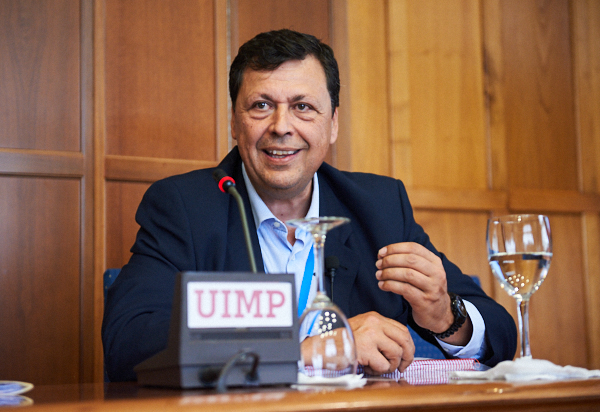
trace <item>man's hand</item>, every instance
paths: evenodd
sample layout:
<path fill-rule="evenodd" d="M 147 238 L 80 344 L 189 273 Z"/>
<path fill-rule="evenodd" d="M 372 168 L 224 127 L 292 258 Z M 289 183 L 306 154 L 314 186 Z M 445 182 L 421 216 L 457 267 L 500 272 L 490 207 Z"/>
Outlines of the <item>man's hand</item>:
<path fill-rule="evenodd" d="M 368 312 L 349 319 L 349 323 L 353 331 L 357 352 L 358 363 L 363 365 L 366 373 L 377 375 L 392 372 L 397 369 L 402 373 L 413 360 L 415 348 L 410 334 L 406 326 L 394 320 L 385 317 L 375 312 Z"/>
<path fill-rule="evenodd" d="M 454 320 L 450 305 L 450 298 L 447 292 L 446 274 L 440 258 L 420 244 L 409 242 L 391 244 L 381 249 L 378 255 L 376 278 L 380 281 L 378 286 L 385 291 L 389 291 L 403 296 L 411 305 L 414 320 L 419 325 L 434 332 L 440 333 L 448 329 Z M 472 329 L 470 318 L 465 323 L 458 332 L 444 340 L 449 343 L 463 346 L 470 340 Z"/>
<path fill-rule="evenodd" d="M 356 348 L 358 363 L 363 366 L 366 373 L 376 375 L 393 372 L 397 369 L 403 372 L 413 359 L 415 350 L 412 338 L 406 326 L 394 320 L 384 317 L 376 312 L 369 312 L 349 319 L 348 321 L 353 332 Z M 318 335 L 306 338 L 301 344 L 302 357 L 306 365 L 313 365 L 313 354 L 322 353 L 323 345 L 327 345 L 331 352 L 327 360 L 328 364 L 335 364 L 337 369 L 343 369 L 349 366 L 344 356 L 345 342 L 341 334 L 335 334 L 326 337 L 327 343 Z M 324 362 L 318 356 L 317 361 Z M 336 350 L 331 350 L 332 343 Z"/>

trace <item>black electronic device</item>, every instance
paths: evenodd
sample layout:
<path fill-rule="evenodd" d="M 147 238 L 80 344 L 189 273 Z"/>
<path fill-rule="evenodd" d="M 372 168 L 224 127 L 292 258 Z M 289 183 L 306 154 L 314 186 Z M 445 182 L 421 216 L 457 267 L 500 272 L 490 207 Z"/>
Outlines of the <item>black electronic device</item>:
<path fill-rule="evenodd" d="M 290 274 L 272 274 L 208 272 L 183 272 L 178 275 L 174 297 L 167 348 L 134 367 L 140 385 L 186 388 L 216 387 L 221 391 L 227 386 L 291 384 L 297 382 L 298 361 L 300 357 L 297 310 L 294 276 Z"/>

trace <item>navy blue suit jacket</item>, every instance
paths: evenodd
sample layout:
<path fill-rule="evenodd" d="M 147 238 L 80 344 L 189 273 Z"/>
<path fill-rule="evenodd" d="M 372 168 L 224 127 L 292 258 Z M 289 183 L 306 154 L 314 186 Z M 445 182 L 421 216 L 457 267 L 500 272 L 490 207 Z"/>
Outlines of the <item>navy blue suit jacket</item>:
<path fill-rule="evenodd" d="M 136 219 L 141 227 L 131 250 L 133 254 L 108 292 L 102 329 L 106 371 L 111 381 L 135 380 L 134 366 L 166 347 L 175 277 L 179 271 L 250 271 L 239 213 L 234 198 L 219 191 L 211 175 L 213 169 L 204 169 L 158 181 L 148 189 L 137 211 Z M 441 257 L 447 276 L 448 289 L 474 304 L 482 315 L 486 325 L 487 352 L 481 362 L 491 365 L 513 357 L 516 349 L 516 329 L 512 317 L 432 245 L 427 235 L 415 221 L 406 191 L 401 181 L 371 174 L 342 172 L 324 163 L 318 171 L 320 194 L 320 216 L 348 216 L 352 222 L 329 232 L 324 254 L 338 256 L 340 263 L 334 282 L 334 301 L 349 318 L 370 311 L 376 311 L 382 315 L 410 325 L 427 340 L 437 345 L 436 340 L 413 322 L 410 306 L 401 296 L 380 290 L 374 274 L 378 250 L 390 244 L 408 241 L 420 243 Z M 247 216 L 252 217 L 252 213 L 243 179 L 239 152 L 235 147 L 218 166 L 234 178 L 245 203 Z M 254 219 L 248 218 L 258 270 L 264 270 Z"/>

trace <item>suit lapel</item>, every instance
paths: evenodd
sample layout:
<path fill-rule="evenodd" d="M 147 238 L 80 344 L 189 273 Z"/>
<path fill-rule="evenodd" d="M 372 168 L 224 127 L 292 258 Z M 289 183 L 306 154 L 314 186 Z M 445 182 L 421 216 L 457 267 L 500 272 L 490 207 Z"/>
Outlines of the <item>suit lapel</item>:
<path fill-rule="evenodd" d="M 237 203 L 233 196 L 229 195 L 229 207 L 227 225 L 227 247 L 225 263 L 226 270 L 241 271 L 249 271 L 251 270 L 246 249 L 245 238 Z M 228 174 L 233 177 L 236 183 L 236 187 L 243 200 L 252 245 L 257 269 L 259 273 L 264 272 L 264 265 L 261 252 L 256 228 L 246 187 L 244 181 L 241 165 L 241 161 L 237 145 L 223 160 L 218 166 Z"/>
<path fill-rule="evenodd" d="M 330 231 L 327 235 L 325 246 L 325 257 L 332 256 L 338 257 L 340 265 L 337 271 L 333 285 L 333 295 L 334 301 L 345 315 L 349 313 L 350 295 L 358 272 L 359 264 L 358 254 L 348 247 L 348 242 L 353 230 L 352 221 L 351 223 L 340 226 Z M 320 213 L 321 216 L 348 216 L 348 212 L 340 201 L 335 196 L 331 188 L 324 179 L 319 179 Z M 328 296 L 331 296 L 331 279 L 326 276 L 324 280 L 325 286 Z"/>

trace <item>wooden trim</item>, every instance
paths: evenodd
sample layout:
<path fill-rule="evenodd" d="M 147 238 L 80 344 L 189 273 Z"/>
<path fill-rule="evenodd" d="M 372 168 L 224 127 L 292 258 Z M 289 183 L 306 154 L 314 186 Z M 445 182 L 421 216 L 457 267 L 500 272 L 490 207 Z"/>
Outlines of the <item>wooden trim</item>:
<path fill-rule="evenodd" d="M 187 172 L 192 170 L 217 166 L 219 161 L 203 161 L 172 159 L 140 157 L 113 155 L 107 155 L 105 158 L 105 178 L 109 180 L 147 182 L 152 182 L 170 176 Z"/>
<path fill-rule="evenodd" d="M 586 312 L 588 360 L 588 366 L 592 369 L 596 369 L 600 368 L 600 278 L 599 274 L 600 254 L 600 216 L 597 214 L 585 213 L 582 220 L 583 230 L 583 239 L 584 277 L 586 296 Z"/>
<path fill-rule="evenodd" d="M 94 200 L 93 204 L 94 218 L 94 276 L 96 288 L 94 298 L 94 321 L 98 346 L 94 350 L 94 363 L 97 369 L 95 379 L 100 382 L 104 380 L 103 372 L 104 368 L 103 355 L 100 332 L 104 310 L 103 273 L 105 269 L 106 249 L 105 183 L 104 178 L 104 160 L 106 136 L 105 66 L 106 29 L 105 24 L 106 13 L 104 0 L 94 1 L 93 32 L 94 66 L 94 94 L 93 98 L 94 116 L 93 162 L 94 166 L 93 176 L 94 186 Z"/>
<path fill-rule="evenodd" d="M 502 86 L 504 79 L 503 47 L 502 38 L 502 7 L 499 0 L 490 0 L 481 5 L 481 21 L 483 68 L 484 72 L 485 101 L 487 114 L 486 132 L 488 187 L 495 189 L 504 189 L 508 187 L 507 144 L 505 109 L 505 101 Z"/>
<path fill-rule="evenodd" d="M 81 146 L 83 154 L 83 177 L 81 181 L 81 221 L 80 230 L 81 241 L 80 286 L 81 290 L 80 309 L 81 316 L 80 347 L 80 374 L 79 381 L 83 383 L 102 381 L 102 364 L 97 362 L 98 354 L 102 352 L 99 329 L 101 325 L 97 322 L 99 309 L 96 297 L 99 289 L 94 270 L 94 190 L 94 110 L 93 93 L 94 87 L 93 32 L 93 3 L 89 0 L 81 0 L 81 59 L 80 63 L 81 81 L 80 96 L 81 118 Z"/>
<path fill-rule="evenodd" d="M 339 125 L 338 138 L 335 144 L 330 147 L 331 155 L 331 164 L 336 167 L 345 170 L 352 170 L 352 161 L 350 147 L 352 125 L 352 121 L 350 113 L 350 99 L 351 91 L 348 34 L 348 19 L 347 0 L 332 0 L 330 4 L 331 27 L 330 32 L 331 40 L 330 44 L 333 50 L 338 63 L 340 80 L 341 85 L 340 92 L 340 105 L 338 109 L 338 119 Z"/>
<path fill-rule="evenodd" d="M 568 213 L 589 212 L 600 213 L 600 194 L 588 193 L 581 193 L 576 191 L 564 190 L 524 189 L 512 189 L 509 194 L 509 200 L 508 205 L 510 210 L 521 210 L 551 212 L 564 212 Z"/>
<path fill-rule="evenodd" d="M 228 2 L 224 2 L 219 0 L 214 0 L 215 26 L 215 67 L 216 117 L 215 121 L 216 139 L 216 160 L 224 158 L 231 146 L 229 139 L 229 114 L 230 108 L 228 94 L 228 71 L 230 56 L 230 52 L 228 49 Z"/>
<path fill-rule="evenodd" d="M 388 99 L 389 123 L 391 163 L 391 176 L 402 179 L 405 184 L 413 185 L 413 160 L 411 124 L 411 109 L 410 88 L 406 86 L 410 84 L 409 65 L 408 6 L 407 0 L 387 3 L 387 50 L 389 62 L 388 71 Z"/>
<path fill-rule="evenodd" d="M 70 177 L 82 177 L 84 172 L 84 161 L 82 152 L 74 152 L 52 151 L 34 150 L 12 149 L 0 148 L 0 174 L 17 175 L 53 176 Z"/>
<path fill-rule="evenodd" d="M 464 210 L 477 210 L 486 211 L 505 208 L 507 201 L 507 194 L 502 191 L 474 190 L 456 189 L 436 189 L 408 188 L 409 197 L 414 208 L 421 209 Z"/>
<path fill-rule="evenodd" d="M 576 191 L 564 190 L 522 189 L 514 189 L 507 192 L 498 190 L 441 189 L 407 188 L 411 202 L 414 208 L 421 209 L 444 210 L 473 210 L 488 211 L 497 210 L 543 212 L 576 213 L 590 212 L 595 213 L 600 213 L 600 194 L 590 193 L 581 193 Z"/>

